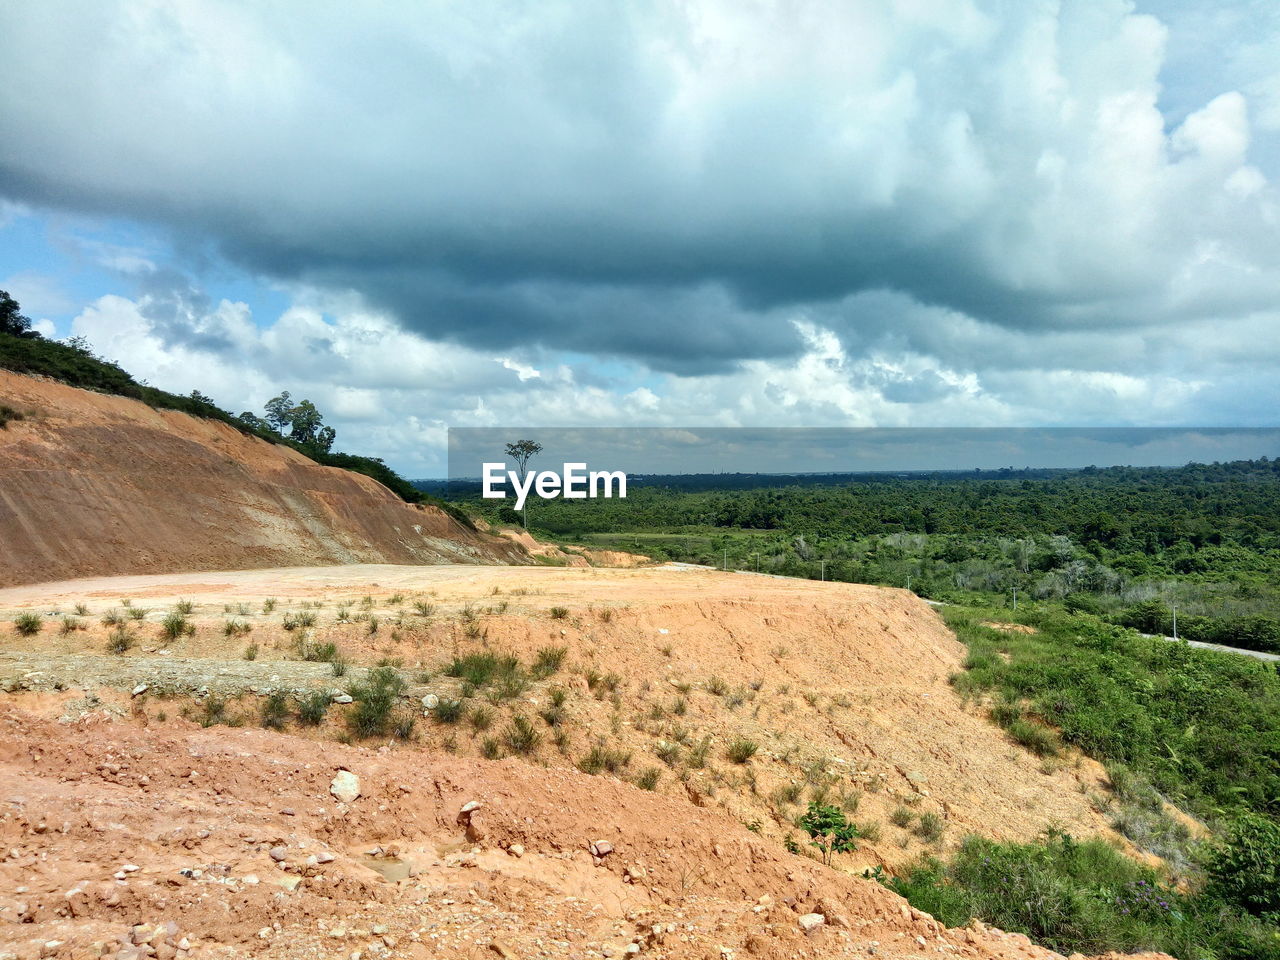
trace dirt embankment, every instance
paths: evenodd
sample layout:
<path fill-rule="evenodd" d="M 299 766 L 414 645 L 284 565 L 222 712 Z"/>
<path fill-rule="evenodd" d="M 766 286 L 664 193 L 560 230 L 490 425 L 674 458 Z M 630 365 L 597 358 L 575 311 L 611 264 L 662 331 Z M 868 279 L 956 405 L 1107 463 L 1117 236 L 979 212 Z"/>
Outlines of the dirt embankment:
<path fill-rule="evenodd" d="M 314 463 L 294 450 L 242 434 L 223 423 L 150 408 L 143 403 L 0 371 L 0 401 L 25 414 L 0 433 L 0 586 L 112 574 L 357 563 L 519 562 L 526 558 L 518 545 L 468 529 L 437 508 L 408 505 L 371 478 Z"/>
<path fill-rule="evenodd" d="M 0 949 L 20 958 L 143 957 L 397 958 L 610 957 L 720 958 L 955 957 L 976 960 L 1050 960 L 1058 955 L 981 925 L 950 931 L 881 886 L 834 871 L 748 832 L 725 815 L 609 780 L 507 760 L 498 762 L 323 744 L 257 730 L 201 729 L 181 721 L 145 728 L 94 711 L 61 723 L 7 708 L 0 711 L 0 775 L 6 787 L 0 821 Z"/>

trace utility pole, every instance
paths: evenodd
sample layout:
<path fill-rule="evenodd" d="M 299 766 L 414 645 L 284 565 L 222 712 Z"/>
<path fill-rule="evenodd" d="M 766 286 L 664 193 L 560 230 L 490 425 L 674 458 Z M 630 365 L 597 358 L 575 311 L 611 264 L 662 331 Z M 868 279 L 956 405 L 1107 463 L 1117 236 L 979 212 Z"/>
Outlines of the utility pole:
<path fill-rule="evenodd" d="M 906 578 L 906 588 L 909 593 L 911 589 L 911 582 L 912 578 L 909 573 Z"/>
<path fill-rule="evenodd" d="M 1177 619 L 1176 601 L 1171 603 L 1172 613 L 1172 621 L 1173 639 L 1178 640 Z"/>
<path fill-rule="evenodd" d="M 1013 608 L 1016 612 L 1017 606 L 1017 589 L 1016 584 L 1013 588 Z"/>
<path fill-rule="evenodd" d="M 821 566 L 820 578 L 823 581 L 825 581 L 825 559 L 820 561 Z"/>
<path fill-rule="evenodd" d="M 724 556 L 722 568 L 723 571 L 727 572 L 727 546 L 725 546 L 724 551 Z"/>

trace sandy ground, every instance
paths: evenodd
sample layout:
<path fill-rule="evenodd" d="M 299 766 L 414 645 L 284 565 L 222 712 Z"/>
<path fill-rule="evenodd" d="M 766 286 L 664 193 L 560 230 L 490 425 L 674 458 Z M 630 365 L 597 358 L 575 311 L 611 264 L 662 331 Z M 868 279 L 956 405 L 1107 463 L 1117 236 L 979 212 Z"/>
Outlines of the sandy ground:
<path fill-rule="evenodd" d="M 897 867 L 926 852 L 943 853 L 968 833 L 1025 840 L 1052 826 L 1112 837 L 1096 800 L 1106 789 L 1101 769 L 1080 757 L 1047 765 L 1010 741 L 947 683 L 965 653 L 931 608 L 907 592 L 674 566 L 635 569 L 364 565 L 102 578 L 0 590 L 0 708 L 7 709 L 3 736 L 0 889 L 25 889 L 0 903 L 0 921 L 26 917 L 36 925 L 0 923 L 0 940 L 39 956 L 38 940 L 64 940 L 50 956 L 71 956 L 98 940 L 106 956 L 125 955 L 117 938 L 133 923 L 178 922 L 160 956 L 174 956 L 183 934 L 196 953 L 274 956 L 620 956 L 634 942 L 647 954 L 677 957 L 782 956 L 1046 956 L 1021 940 L 980 931 L 944 932 L 877 885 L 854 879 L 867 866 Z M 327 690 L 336 695 L 378 661 L 398 664 L 410 686 L 400 708 L 417 720 L 411 741 L 381 738 L 349 746 L 340 703 L 317 728 L 289 722 L 283 734 L 256 729 L 263 693 Z M 871 836 L 829 868 L 785 851 L 781 843 L 811 798 L 842 805 Z M 546 649 L 564 648 L 560 667 L 510 693 L 468 689 L 441 669 L 458 654 L 487 651 L 515 655 L 528 666 Z M 138 642 L 122 657 L 106 653 L 102 615 L 129 609 L 144 614 L 126 625 Z M 354 803 L 338 805 L 326 790 L 339 765 L 354 770 L 368 787 Z M 191 604 L 194 634 L 165 641 L 158 621 L 182 599 Z M 347 677 L 298 656 L 304 644 L 333 643 L 350 665 Z M 594 746 L 627 756 L 612 776 L 576 770 Z M 442 723 L 420 698 L 467 698 L 466 720 Z M 533 721 L 539 742 L 523 757 L 506 744 L 515 717 Z M 3 623 L 22 610 L 45 616 L 39 634 L 23 638 Z M 471 841 L 457 811 L 471 798 L 486 804 Z M 367 850 L 393 843 L 402 855 L 391 865 L 368 861 Z M 812 911 L 831 920 L 813 935 L 802 934 L 798 918 Z M 197 726 L 222 697 L 229 726 Z M 745 739 L 758 750 L 738 763 L 730 746 Z M 592 839 L 610 841 L 616 853 L 592 858 Z M 250 625 L 247 635 L 223 636 L 228 619 Z M 542 717 L 558 696 L 564 709 L 554 725 Z M 285 622 L 308 612 L 315 623 L 287 631 Z M 82 629 L 60 630 L 67 615 Z M 942 829 L 921 829 L 928 814 Z M 308 863 L 320 850 L 333 862 Z"/>

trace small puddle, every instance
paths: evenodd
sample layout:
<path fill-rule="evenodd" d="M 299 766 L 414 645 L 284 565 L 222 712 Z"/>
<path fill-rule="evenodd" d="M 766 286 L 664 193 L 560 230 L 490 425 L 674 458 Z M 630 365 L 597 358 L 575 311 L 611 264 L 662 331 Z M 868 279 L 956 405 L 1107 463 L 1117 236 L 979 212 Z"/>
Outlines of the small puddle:
<path fill-rule="evenodd" d="M 394 857 L 363 857 L 359 860 L 363 865 L 374 871 L 390 882 L 397 882 L 409 878 L 412 865 L 408 861 Z"/>

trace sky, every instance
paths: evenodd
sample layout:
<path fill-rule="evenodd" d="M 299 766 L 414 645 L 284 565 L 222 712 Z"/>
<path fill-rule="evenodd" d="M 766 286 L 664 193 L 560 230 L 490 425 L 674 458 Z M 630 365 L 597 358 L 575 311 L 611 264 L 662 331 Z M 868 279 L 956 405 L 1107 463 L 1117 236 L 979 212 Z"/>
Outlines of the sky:
<path fill-rule="evenodd" d="M 338 448 L 381 457 L 411 477 L 444 474 L 446 428 L 508 426 L 1271 426 L 1280 392 L 1280 6 L 1268 0 L 914 0 L 626 2 L 231 2 L 227 0 L 56 0 L 0 4 L 0 281 L 48 337 L 80 336 L 141 379 L 178 393 L 198 389 L 232 411 L 257 410 L 282 389 L 314 401 L 338 431 Z"/>

